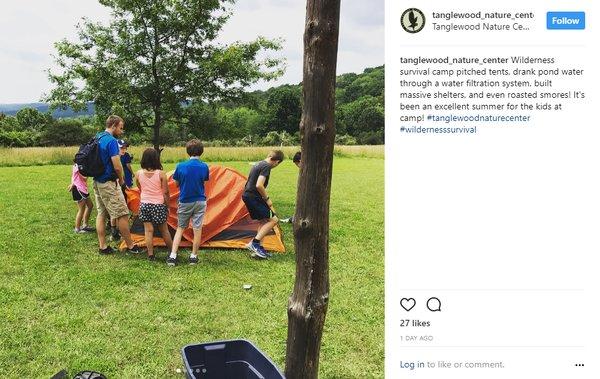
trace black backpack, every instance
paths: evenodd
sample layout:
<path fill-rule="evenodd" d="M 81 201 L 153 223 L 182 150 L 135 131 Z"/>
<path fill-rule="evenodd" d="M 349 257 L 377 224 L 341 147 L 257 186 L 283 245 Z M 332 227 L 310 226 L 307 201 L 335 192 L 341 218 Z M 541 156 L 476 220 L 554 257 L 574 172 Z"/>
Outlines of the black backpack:
<path fill-rule="evenodd" d="M 93 138 L 87 143 L 81 146 L 75 156 L 75 163 L 77 164 L 79 172 L 86 177 L 97 177 L 103 174 L 105 170 L 100 154 L 99 140 L 109 133 L 105 134 L 102 134 Z"/>

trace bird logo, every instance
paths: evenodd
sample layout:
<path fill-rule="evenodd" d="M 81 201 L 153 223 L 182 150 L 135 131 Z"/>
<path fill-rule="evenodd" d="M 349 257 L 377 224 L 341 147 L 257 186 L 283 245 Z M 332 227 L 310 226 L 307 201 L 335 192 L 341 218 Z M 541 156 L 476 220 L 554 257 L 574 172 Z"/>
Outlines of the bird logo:
<path fill-rule="evenodd" d="M 402 13 L 401 20 L 401 24 L 404 30 L 409 33 L 416 33 L 420 32 L 423 28 L 425 24 L 425 18 L 424 13 L 420 10 L 416 8 L 409 8 Z"/>

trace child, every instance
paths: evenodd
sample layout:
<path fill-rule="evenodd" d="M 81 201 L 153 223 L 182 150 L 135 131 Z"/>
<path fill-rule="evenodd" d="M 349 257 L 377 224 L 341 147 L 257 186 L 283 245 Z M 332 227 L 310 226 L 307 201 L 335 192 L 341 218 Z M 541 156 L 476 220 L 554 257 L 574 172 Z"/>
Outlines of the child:
<path fill-rule="evenodd" d="M 293 157 L 293 163 L 299 168 L 300 168 L 301 160 L 301 153 L 299 150 L 298 153 L 297 151 Z"/>
<path fill-rule="evenodd" d="M 148 260 L 155 260 L 153 245 L 154 226 L 158 227 L 168 249 L 172 249 L 172 242 L 167 223 L 169 194 L 167 178 L 162 168 L 158 153 L 154 148 L 149 148 L 144 151 L 140 164 L 142 168 L 135 175 L 137 185 L 140 190 L 140 199 L 139 218 L 144 224 L 146 246 L 148 250 Z"/>
<path fill-rule="evenodd" d="M 124 171 L 125 187 L 129 188 L 133 187 L 133 173 L 131 163 L 133 158 L 127 151 L 130 144 L 123 140 L 118 140 L 118 143 L 120 151 L 120 157 L 121 163 Z"/>
<path fill-rule="evenodd" d="M 267 259 L 270 255 L 259 242 L 272 230 L 279 220 L 272 209 L 273 204 L 266 191 L 269 179 L 271 169 L 277 167 L 284 159 L 283 151 L 275 150 L 270 152 L 265 160 L 259 162 L 251 168 L 242 198 L 249 212 L 252 219 L 259 220 L 265 222 L 259 229 L 255 237 L 246 247 L 254 253 L 250 256 L 259 259 Z"/>
<path fill-rule="evenodd" d="M 186 143 L 186 151 L 190 158 L 189 160 L 178 164 L 172 178 L 180 189 L 177 214 L 178 218 L 178 227 L 173 242 L 173 246 L 171 253 L 166 262 L 170 266 L 175 266 L 177 261 L 177 253 L 184 229 L 188 227 L 191 219 L 194 237 L 193 238 L 192 252 L 189 259 L 189 264 L 193 265 L 198 263 L 198 252 L 201 241 L 202 224 L 206 208 L 206 200 L 204 182 L 209 180 L 209 169 L 207 164 L 200 160 L 200 156 L 203 154 L 204 148 L 200 140 L 193 139 Z"/>
<path fill-rule="evenodd" d="M 297 152 L 296 152 L 292 159 L 294 164 L 299 168 L 300 168 L 301 162 L 301 152 L 299 151 Z M 291 216 L 291 217 L 280 220 L 283 223 L 293 223 L 294 221 L 294 215 Z"/>
<path fill-rule="evenodd" d="M 72 194 L 72 199 L 76 202 L 78 209 L 75 219 L 75 224 L 74 233 L 83 233 L 95 231 L 96 230 L 88 225 L 93 204 L 89 196 L 87 184 L 87 179 L 80 174 L 78 166 L 75 162 L 72 169 L 72 176 L 70 186 L 69 184 L 68 189 Z M 81 224 L 83 219 L 83 227 Z"/>
<path fill-rule="evenodd" d="M 133 177 L 131 164 L 132 160 L 132 156 L 127 153 L 128 143 L 121 139 L 117 141 L 119 149 L 120 160 L 123 168 L 124 175 L 124 179 L 125 183 L 121 188 L 126 202 L 127 204 L 127 196 L 126 189 L 133 187 Z M 121 237 L 119 231 L 116 225 L 116 219 L 110 219 L 111 236 L 113 241 L 118 241 Z"/>

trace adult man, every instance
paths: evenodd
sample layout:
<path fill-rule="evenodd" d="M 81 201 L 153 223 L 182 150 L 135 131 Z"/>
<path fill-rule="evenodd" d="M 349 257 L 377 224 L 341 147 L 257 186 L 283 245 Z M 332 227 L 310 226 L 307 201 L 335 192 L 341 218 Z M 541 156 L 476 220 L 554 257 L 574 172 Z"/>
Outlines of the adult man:
<path fill-rule="evenodd" d="M 100 157 L 104 165 L 105 169 L 101 175 L 94 178 L 93 185 L 98 212 L 96 222 L 96 226 L 99 244 L 99 250 L 100 254 L 109 254 L 115 252 L 106 242 L 106 223 L 107 217 L 114 218 L 121 235 L 127 245 L 128 249 L 131 253 L 138 253 L 142 250 L 134 244 L 131 238 L 128 221 L 129 211 L 120 186 L 124 184 L 124 172 L 121 164 L 118 143 L 116 137 L 123 135 L 124 123 L 123 118 L 113 115 L 106 120 L 106 130 L 97 134 Z"/>
<path fill-rule="evenodd" d="M 266 159 L 255 164 L 250 171 L 242 198 L 253 220 L 260 220 L 264 223 L 259 229 L 255 237 L 246 247 L 253 252 L 252 257 L 259 259 L 267 259 L 270 255 L 261 244 L 262 239 L 269 233 L 270 233 L 277 223 L 278 219 L 272 209 L 273 204 L 266 191 L 269 180 L 271 169 L 277 167 L 284 159 L 284 155 L 282 151 L 278 150 L 273 150 L 268 155 Z"/>

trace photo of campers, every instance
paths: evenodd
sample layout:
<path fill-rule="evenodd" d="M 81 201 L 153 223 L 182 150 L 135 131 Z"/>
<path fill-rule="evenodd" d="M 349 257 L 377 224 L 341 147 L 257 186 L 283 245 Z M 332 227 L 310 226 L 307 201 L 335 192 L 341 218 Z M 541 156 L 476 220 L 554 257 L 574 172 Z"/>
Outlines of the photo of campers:
<path fill-rule="evenodd" d="M 282 2 L 276 1 L 89 0 L 52 2 L 29 0 L 4 7 L 5 22 L 0 28 L 0 190 L 0 274 L 4 279 L 0 285 L 0 378 L 120 378 L 243 377 L 251 374 L 266 378 L 382 378 L 384 371 L 384 108 L 383 2 L 333 1 Z M 315 32 L 315 38 L 328 42 L 325 49 L 305 49 L 303 37 L 308 19 L 337 26 Z M 216 368 L 213 358 L 243 354 L 243 369 L 228 361 Z M 311 320 L 311 331 L 301 327 L 302 320 Z M 317 62 L 323 70 L 305 69 Z"/>

